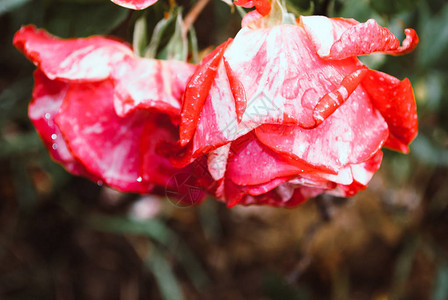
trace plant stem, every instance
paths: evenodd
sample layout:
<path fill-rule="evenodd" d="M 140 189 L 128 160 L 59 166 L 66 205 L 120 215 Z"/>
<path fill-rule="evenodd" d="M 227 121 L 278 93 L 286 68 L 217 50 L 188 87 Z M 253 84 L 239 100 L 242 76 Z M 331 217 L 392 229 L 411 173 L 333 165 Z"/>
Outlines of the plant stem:
<path fill-rule="evenodd" d="M 197 18 L 205 7 L 210 1 L 211 0 L 198 0 L 191 10 L 188 13 L 184 19 L 184 33 L 187 33 L 191 26 L 193 25 Z"/>

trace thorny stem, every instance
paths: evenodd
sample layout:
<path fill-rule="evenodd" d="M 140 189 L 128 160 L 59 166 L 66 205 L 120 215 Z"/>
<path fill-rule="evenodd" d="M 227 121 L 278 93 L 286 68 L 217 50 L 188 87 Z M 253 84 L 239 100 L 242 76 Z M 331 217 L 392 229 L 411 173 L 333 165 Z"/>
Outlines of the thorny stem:
<path fill-rule="evenodd" d="M 187 33 L 192 25 L 193 25 L 197 18 L 205 7 L 210 1 L 211 0 L 198 0 L 191 10 L 188 13 L 184 19 L 184 33 Z"/>

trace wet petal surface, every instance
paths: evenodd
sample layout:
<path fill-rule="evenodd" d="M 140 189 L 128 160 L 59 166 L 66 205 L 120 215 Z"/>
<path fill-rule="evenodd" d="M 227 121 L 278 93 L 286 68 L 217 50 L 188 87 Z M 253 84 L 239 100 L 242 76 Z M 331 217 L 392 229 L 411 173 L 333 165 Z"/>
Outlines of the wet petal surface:
<path fill-rule="evenodd" d="M 88 81 L 105 79 L 110 76 L 112 69 L 112 65 L 127 56 L 133 56 L 133 52 L 129 46 L 122 42 L 115 40 L 98 36 L 93 36 L 88 38 L 60 39 L 49 34 L 45 30 L 36 29 L 32 24 L 21 28 L 14 37 L 13 44 L 46 75 L 50 79 L 56 79 L 74 81 Z"/>
<path fill-rule="evenodd" d="M 337 172 L 341 168 L 349 164 L 360 163 L 368 159 L 381 148 L 388 136 L 387 124 L 378 112 L 372 105 L 369 98 L 362 88 L 358 87 L 345 104 L 319 126 L 312 129 L 306 129 L 296 126 L 263 125 L 255 130 L 256 134 L 260 141 L 275 151 L 296 158 L 303 160 L 312 165 L 323 169 Z"/>
<path fill-rule="evenodd" d="M 122 119 L 116 115 L 113 105 L 113 84 L 110 80 L 96 83 L 73 84 L 69 89 L 56 120 L 73 155 L 91 172 L 102 179 L 107 184 L 117 189 L 128 192 L 146 193 L 152 189 L 152 185 L 142 179 L 142 175 L 140 170 L 141 160 L 139 155 L 140 137 L 143 133 L 144 124 L 148 116 L 148 112 L 138 112 Z"/>
<path fill-rule="evenodd" d="M 114 104 L 117 114 L 122 117 L 137 109 L 152 109 L 157 111 L 166 113 L 174 117 L 179 117 L 181 106 L 181 99 L 185 89 L 186 84 L 196 67 L 190 64 L 177 61 L 167 61 L 129 57 L 126 57 L 115 66 L 112 76 L 115 84 L 114 97 Z"/>
<path fill-rule="evenodd" d="M 412 87 L 410 82 L 407 78 L 402 81 L 390 75 L 377 71 L 369 70 L 368 74 L 363 80 L 362 84 L 364 88 L 370 96 L 375 107 L 383 116 L 389 127 L 390 135 L 387 145 L 393 149 L 406 153 L 408 152 L 408 146 L 418 134 L 418 123 L 415 99 Z"/>
<path fill-rule="evenodd" d="M 76 175 L 91 176 L 87 170 L 78 161 L 71 153 L 67 147 L 66 143 L 58 127 L 55 122 L 55 118 L 65 97 L 69 84 L 58 81 L 49 80 L 41 71 L 37 70 L 34 76 L 35 85 L 33 92 L 33 99 L 29 106 L 28 114 L 30 119 L 33 123 L 37 131 L 53 159 L 60 163 L 70 172 Z"/>
<path fill-rule="evenodd" d="M 377 52 L 381 52 L 394 55 L 399 55 L 407 53 L 413 50 L 417 45 L 419 40 L 416 32 L 412 29 L 405 29 L 406 37 L 401 47 L 399 40 L 387 29 L 377 24 L 375 20 L 371 19 L 364 23 L 360 23 L 350 19 L 346 20 L 342 19 L 332 19 L 321 16 L 312 16 L 308 17 L 301 17 L 301 22 L 314 44 L 319 55 L 324 58 L 338 60 Z"/>

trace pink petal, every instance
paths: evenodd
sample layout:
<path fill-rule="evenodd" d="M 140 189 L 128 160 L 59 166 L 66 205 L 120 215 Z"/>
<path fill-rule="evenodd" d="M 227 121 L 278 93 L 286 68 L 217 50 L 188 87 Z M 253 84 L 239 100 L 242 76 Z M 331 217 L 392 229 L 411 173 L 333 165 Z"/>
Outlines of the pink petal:
<path fill-rule="evenodd" d="M 324 58 L 338 60 L 356 56 L 364 55 L 376 52 L 381 52 L 389 54 L 398 55 L 407 53 L 413 50 L 419 42 L 418 37 L 413 29 L 405 29 L 406 38 L 403 42 L 403 47 L 398 40 L 389 30 L 378 25 L 375 20 L 371 19 L 364 23 L 357 24 L 351 20 L 345 24 L 339 19 L 329 19 L 325 17 L 314 16 L 312 17 L 301 17 L 301 22 L 314 44 L 319 55 Z"/>
<path fill-rule="evenodd" d="M 358 164 L 351 165 L 351 168 L 354 180 L 364 185 L 367 185 L 369 181 L 370 181 L 374 174 L 380 167 L 382 161 L 383 155 L 382 151 L 378 151 L 378 152 L 365 162 Z"/>
<path fill-rule="evenodd" d="M 368 75 L 363 79 L 362 84 L 364 88 L 370 96 L 375 107 L 383 116 L 389 127 L 390 137 L 386 145 L 396 150 L 406 153 L 408 152 L 408 146 L 417 135 L 418 131 L 418 123 L 415 100 L 411 84 L 407 78 L 402 81 L 394 77 L 384 73 L 372 70 L 369 70 Z"/>
<path fill-rule="evenodd" d="M 114 103 L 117 114 L 122 117 L 137 109 L 153 109 L 157 111 L 166 113 L 172 116 L 179 116 L 181 107 L 181 98 L 183 94 L 188 80 L 195 70 L 195 66 L 190 64 L 178 61 L 167 61 L 129 57 L 125 57 L 122 61 L 117 64 L 112 75 L 115 85 Z"/>
<path fill-rule="evenodd" d="M 247 100 L 247 106 L 241 122 L 247 128 L 252 129 L 265 123 L 278 124 L 295 124 L 308 128 L 316 125 L 313 115 L 314 109 L 320 99 L 330 92 L 337 90 L 344 78 L 363 67 L 356 59 L 350 59 L 339 61 L 327 61 L 320 58 L 316 53 L 303 28 L 299 26 L 287 25 L 283 25 L 265 29 L 256 29 L 242 28 L 223 56 L 245 89 Z"/>
<path fill-rule="evenodd" d="M 235 0 L 233 4 L 246 8 L 250 8 L 255 6 L 256 10 L 260 15 L 264 16 L 268 15 L 271 9 L 271 3 L 267 0 Z"/>
<path fill-rule="evenodd" d="M 278 190 L 282 185 L 285 179 L 278 179 L 263 185 L 247 187 L 248 186 L 240 186 L 235 184 L 230 180 L 225 180 L 225 200 L 228 208 L 230 208 L 238 204 L 245 205 L 268 205 L 278 207 L 294 207 L 301 204 L 307 200 L 307 198 L 303 196 L 299 188 L 295 189 L 287 198 L 283 198 L 281 194 Z M 247 191 L 251 190 L 254 191 L 259 189 L 268 191 L 257 195 L 252 195 Z"/>
<path fill-rule="evenodd" d="M 331 47 L 340 37 L 344 32 L 356 25 L 360 23 L 354 19 L 336 18 L 328 18 L 324 16 L 301 16 L 299 20 L 299 24 L 304 27 L 317 52 L 320 57 L 326 57 L 329 55 Z"/>
<path fill-rule="evenodd" d="M 249 12 L 243 17 L 241 24 L 241 28 L 242 27 L 250 26 L 250 24 L 264 17 L 256 10 L 254 10 Z"/>
<path fill-rule="evenodd" d="M 208 92 L 208 94 L 199 116 L 192 144 L 192 153 L 193 157 L 198 157 L 228 143 L 241 135 L 245 134 L 249 130 L 239 123 L 238 120 L 235 106 L 236 102 L 234 98 L 227 73 L 224 64 L 220 64 L 217 69 L 214 80 Z"/>
<path fill-rule="evenodd" d="M 367 185 L 370 180 L 375 172 L 379 169 L 382 160 L 383 154 L 381 151 L 379 151 L 367 161 L 361 164 L 351 166 L 354 180 L 350 185 L 339 185 L 339 187 L 344 193 L 346 197 L 354 196 L 358 192 L 367 188 Z"/>
<path fill-rule="evenodd" d="M 191 139 L 194 135 L 201 111 L 209 93 L 211 87 L 215 78 L 218 67 L 220 66 L 223 54 L 228 45 L 232 40 L 230 39 L 219 46 L 210 54 L 203 61 L 197 68 L 195 72 L 190 78 L 185 91 L 182 108 L 180 128 L 179 130 L 180 134 L 180 142 L 182 146 L 185 146 Z"/>
<path fill-rule="evenodd" d="M 244 186 L 249 185 L 257 185 L 266 183 L 277 178 L 290 176 L 312 170 L 310 165 L 283 158 L 277 153 L 265 146 L 256 139 L 253 134 L 249 134 L 240 138 L 232 143 L 231 152 L 229 157 L 227 166 L 226 177 L 232 180 L 235 184 Z"/>
<path fill-rule="evenodd" d="M 313 118 L 315 121 L 317 126 L 319 125 L 339 108 L 343 104 L 344 104 L 353 92 L 358 86 L 361 81 L 367 73 L 367 68 L 363 69 L 359 69 L 345 77 L 342 81 L 339 87 L 335 90 L 325 95 L 319 101 L 316 105 L 313 111 Z"/>
<path fill-rule="evenodd" d="M 168 159 L 157 152 L 157 148 L 161 142 L 176 142 L 178 133 L 177 134 L 177 129 L 171 122 L 171 121 L 167 115 L 153 113 L 148 116 L 142 131 L 139 152 L 136 156 L 141 155 L 141 174 L 144 181 L 154 183 L 161 186 L 166 187 L 172 177 L 177 173 L 183 172 L 179 169 L 172 166 Z"/>
<path fill-rule="evenodd" d="M 229 157 L 231 144 L 230 143 L 216 149 L 208 154 L 207 161 L 207 167 L 209 172 L 214 180 L 218 181 L 222 179 L 226 173 L 228 158 Z"/>
<path fill-rule="evenodd" d="M 33 99 L 29 106 L 28 114 L 42 140 L 47 148 L 52 158 L 63 165 L 68 171 L 76 175 L 81 175 L 94 178 L 77 160 L 71 153 L 68 148 L 57 125 L 54 122 L 56 116 L 65 97 L 69 84 L 59 81 L 49 80 L 41 71 L 37 70 L 34 74 L 34 78 L 35 84 L 33 92 Z"/>
<path fill-rule="evenodd" d="M 113 105 L 113 85 L 111 81 L 104 81 L 95 83 L 72 84 L 67 92 L 66 97 L 56 118 L 57 123 L 72 153 L 90 172 L 99 177 L 107 184 L 122 191 L 144 193 L 148 192 L 152 189 L 152 185 L 142 179 L 142 175 L 140 170 L 141 162 L 139 154 L 140 140 L 145 122 L 149 115 L 147 112 L 141 111 L 124 118 L 120 118 L 116 115 Z"/>
<path fill-rule="evenodd" d="M 110 0 L 116 4 L 126 8 L 137 10 L 141 10 L 146 8 L 152 5 L 158 1 L 156 0 Z"/>
<path fill-rule="evenodd" d="M 47 33 L 46 31 L 37 29 L 32 25 L 22 27 L 15 35 L 13 42 L 15 46 L 29 59 L 50 79 L 78 81 L 101 80 L 109 77 L 112 69 L 112 65 L 127 56 L 133 56 L 133 52 L 129 46 L 122 42 L 115 40 L 97 36 L 87 38 L 65 39 L 59 39 Z"/>
<path fill-rule="evenodd" d="M 336 173 L 342 168 L 350 164 L 360 163 L 368 159 L 381 148 L 388 136 L 387 125 L 382 117 L 374 108 L 369 98 L 361 87 L 358 87 L 344 104 L 319 126 L 312 129 L 304 129 L 298 126 L 263 125 L 255 130 L 256 134 L 259 140 L 274 151 L 295 159 L 303 160 L 310 164 L 327 172 L 332 171 Z"/>
<path fill-rule="evenodd" d="M 242 118 L 242 117 L 247 106 L 247 101 L 244 88 L 242 84 L 238 79 L 234 72 L 231 68 L 226 59 L 224 57 L 224 64 L 229 82 L 230 88 L 232 92 L 234 100 L 235 100 L 235 108 L 238 122 L 241 122 Z"/>

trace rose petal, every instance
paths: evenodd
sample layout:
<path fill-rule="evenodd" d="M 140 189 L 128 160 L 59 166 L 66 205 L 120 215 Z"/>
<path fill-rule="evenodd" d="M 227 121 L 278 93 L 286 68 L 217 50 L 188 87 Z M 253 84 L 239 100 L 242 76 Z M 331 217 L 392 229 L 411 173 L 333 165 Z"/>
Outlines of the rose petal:
<path fill-rule="evenodd" d="M 222 61 L 222 57 L 226 48 L 231 41 L 230 39 L 218 47 L 199 65 L 194 74 L 190 78 L 185 91 L 182 108 L 180 128 L 179 130 L 180 134 L 180 142 L 182 146 L 185 146 L 192 138 L 196 129 L 200 114 L 216 75 L 217 70 Z"/>
<path fill-rule="evenodd" d="M 271 3 L 267 0 L 235 0 L 233 4 L 246 8 L 251 8 L 255 6 L 256 10 L 260 15 L 264 16 L 268 15 L 271 9 Z"/>
<path fill-rule="evenodd" d="M 140 150 L 139 154 L 141 158 L 141 163 L 140 167 L 142 179 L 147 182 L 154 183 L 166 187 L 173 176 L 177 173 L 185 172 L 184 170 L 173 167 L 168 158 L 164 157 L 158 153 L 157 148 L 161 142 L 176 142 L 178 134 L 177 129 L 171 122 L 170 118 L 166 115 L 153 113 L 148 116 L 143 129 L 142 132 L 139 150 Z"/>
<path fill-rule="evenodd" d="M 358 86 L 361 81 L 367 73 L 367 68 L 363 69 L 359 69 L 345 77 L 342 81 L 339 87 L 335 90 L 325 95 L 319 101 L 316 105 L 313 111 L 313 118 L 315 121 L 317 126 L 319 125 L 333 113 L 343 104 L 344 104 L 353 92 Z"/>
<path fill-rule="evenodd" d="M 37 70 L 34 74 L 34 79 L 35 83 L 33 93 L 33 99 L 29 105 L 28 116 L 33 123 L 38 133 L 48 150 L 52 158 L 63 165 L 68 171 L 76 175 L 81 175 L 93 178 L 93 175 L 88 172 L 77 160 L 68 149 L 66 144 L 58 127 L 54 121 L 56 116 L 65 97 L 69 84 L 59 81 L 49 80 L 41 71 Z"/>
<path fill-rule="evenodd" d="M 142 179 L 140 169 L 141 161 L 139 155 L 140 137 L 143 133 L 143 126 L 148 116 L 147 112 L 139 111 L 134 114 L 124 118 L 120 118 L 116 115 L 113 105 L 113 83 L 109 80 L 95 83 L 72 84 L 67 92 L 66 97 L 56 118 L 57 123 L 73 155 L 91 172 L 102 179 L 107 184 L 124 192 L 132 192 L 145 193 L 151 191 L 152 185 Z"/>
<path fill-rule="evenodd" d="M 235 108 L 238 122 L 241 122 L 242 118 L 242 117 L 247 106 L 247 101 L 244 88 L 242 84 L 238 79 L 225 58 L 223 58 L 226 71 L 229 82 L 230 88 L 232 92 L 235 102 Z"/>
<path fill-rule="evenodd" d="M 382 117 L 373 107 L 369 98 L 362 88 L 358 87 L 346 102 L 324 122 L 318 127 L 311 129 L 304 129 L 298 126 L 263 125 L 255 130 L 257 136 L 260 141 L 274 151 L 298 159 L 303 160 L 310 164 L 327 172 L 331 170 L 337 173 L 341 168 L 350 164 L 360 163 L 368 159 L 381 148 L 388 136 L 387 125 Z"/>
<path fill-rule="evenodd" d="M 195 66 L 190 64 L 178 61 L 165 61 L 161 60 L 126 57 L 115 66 L 112 76 L 115 83 L 114 104 L 117 114 L 122 117 L 137 109 L 154 109 L 159 112 L 163 112 L 176 117 L 180 114 L 181 102 L 181 98 L 184 92 L 188 80 L 195 70 Z"/>
<path fill-rule="evenodd" d="M 97 36 L 93 36 L 88 38 L 64 39 L 57 38 L 49 34 L 43 30 L 37 29 L 31 25 L 22 27 L 15 35 L 13 42 L 15 46 L 43 72 L 50 79 L 54 79 L 78 81 L 89 81 L 106 79 L 111 74 L 111 66 L 122 59 L 126 56 L 134 56 L 130 47 L 124 43 L 119 41 Z"/>
<path fill-rule="evenodd" d="M 241 28 L 242 27 L 250 26 L 250 24 L 264 17 L 256 10 L 254 10 L 249 12 L 243 17 L 241 24 Z"/>
<path fill-rule="evenodd" d="M 141 10 L 146 8 L 152 5 L 158 1 L 156 0 L 110 0 L 116 4 L 126 8 L 137 10 Z"/>
<path fill-rule="evenodd" d="M 340 37 L 345 31 L 360 23 L 354 19 L 336 18 L 328 18 L 324 16 L 301 16 L 299 19 L 299 24 L 304 27 L 307 33 L 310 40 L 312 41 L 317 52 L 320 57 L 325 57 L 329 55 L 331 47 Z"/>
<path fill-rule="evenodd" d="M 226 177 L 232 180 L 235 184 L 244 186 L 247 185 L 257 185 L 266 183 L 277 178 L 290 176 L 311 170 L 311 166 L 296 161 L 292 161 L 282 157 L 278 154 L 262 144 L 251 133 L 244 136 L 232 143 L 231 150 L 227 165 Z"/>
<path fill-rule="evenodd" d="M 327 94 L 337 89 L 345 77 L 363 67 L 356 59 L 349 59 L 341 61 L 330 61 L 322 60 L 316 53 L 303 28 L 292 25 L 283 25 L 265 29 L 256 29 L 242 28 L 223 56 L 245 89 L 247 100 L 247 106 L 241 122 L 247 128 L 252 129 L 265 123 L 276 124 L 297 124 L 303 127 L 313 127 L 316 123 L 313 117 L 313 111 L 318 101 Z"/>
<path fill-rule="evenodd" d="M 358 164 L 354 164 L 350 166 L 351 168 L 354 180 L 364 185 L 367 185 L 369 181 L 370 181 L 374 174 L 380 167 L 382 161 L 383 155 L 382 151 L 378 151 L 378 152 L 365 162 Z"/>
<path fill-rule="evenodd" d="M 258 186 L 240 186 L 235 184 L 230 180 L 225 180 L 225 197 L 226 205 L 230 208 L 238 204 L 245 205 L 269 205 L 277 207 L 294 207 L 303 203 L 307 198 L 302 195 L 300 188 L 296 188 L 289 196 L 283 199 L 282 194 L 279 190 L 285 179 L 278 179 L 267 184 Z M 248 189 L 254 191 L 258 189 L 267 191 L 263 193 L 260 192 L 258 195 L 252 195 L 248 193 Z"/>
<path fill-rule="evenodd" d="M 193 157 L 198 157 L 213 150 L 246 133 L 249 129 L 245 128 L 244 125 L 238 122 L 234 98 L 227 73 L 224 64 L 220 64 L 217 69 L 214 80 L 211 86 L 207 97 L 200 113 L 195 134 L 192 143 L 192 153 Z"/>
<path fill-rule="evenodd" d="M 220 180 L 224 177 L 227 167 L 228 155 L 229 157 L 230 152 L 230 148 L 231 144 L 230 143 L 216 149 L 208 154 L 207 165 L 209 171 L 211 175 L 216 181 Z"/>
<path fill-rule="evenodd" d="M 395 55 L 405 54 L 413 50 L 419 42 L 418 37 L 413 29 L 405 29 L 406 38 L 403 42 L 403 47 L 397 39 L 388 29 L 377 24 L 375 20 L 371 19 L 364 23 L 355 24 L 358 22 L 351 20 L 345 22 L 340 19 L 331 19 L 320 16 L 312 16 L 310 17 L 301 17 L 301 22 L 315 46 L 317 52 L 321 58 L 340 60 L 347 58 L 379 52 Z"/>
<path fill-rule="evenodd" d="M 363 79 L 362 84 L 364 88 L 370 96 L 375 107 L 383 116 L 388 125 L 391 136 L 387 142 L 387 146 L 404 153 L 408 152 L 408 146 L 418 134 L 418 123 L 415 100 L 411 84 L 407 78 L 402 81 L 394 77 L 384 73 L 372 70 L 369 70 L 367 76 Z"/>
<path fill-rule="evenodd" d="M 382 151 L 379 151 L 367 161 L 363 163 L 356 165 L 352 165 L 351 167 L 354 179 L 354 181 L 349 185 L 339 185 L 339 187 L 344 193 L 344 197 L 349 197 L 354 195 L 360 191 L 366 189 L 369 181 L 370 181 L 374 174 L 380 167 L 383 155 Z"/>

